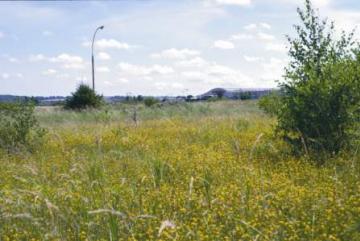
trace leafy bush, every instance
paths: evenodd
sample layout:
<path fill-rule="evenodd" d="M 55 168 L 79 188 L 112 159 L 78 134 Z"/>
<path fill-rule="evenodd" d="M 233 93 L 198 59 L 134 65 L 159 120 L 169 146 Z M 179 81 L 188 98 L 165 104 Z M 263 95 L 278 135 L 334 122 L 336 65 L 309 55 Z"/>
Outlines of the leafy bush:
<path fill-rule="evenodd" d="M 272 116 L 276 116 L 279 112 L 279 110 L 281 106 L 281 97 L 279 92 L 275 92 L 275 91 L 267 95 L 266 95 L 260 98 L 258 102 L 258 104 L 259 108 L 269 115 Z"/>
<path fill-rule="evenodd" d="M 0 103 L 0 148 L 7 150 L 9 152 L 17 150 L 24 148 L 30 150 L 40 143 L 42 138 L 45 133 L 45 130 L 39 127 L 39 125 L 34 115 L 34 104 L 29 102 L 20 102 L 18 103 Z"/>
<path fill-rule="evenodd" d="M 291 59 L 290 66 L 286 69 L 285 80 L 281 85 L 282 90 L 281 103 L 281 108 L 276 114 L 278 118 L 278 124 L 277 131 L 283 138 L 293 146 L 296 152 L 309 154 L 314 153 L 336 154 L 342 149 L 348 146 L 351 140 L 354 126 L 358 123 L 359 117 L 360 95 L 360 55 L 354 50 L 352 41 L 353 33 L 347 35 L 343 33 L 338 41 L 335 37 L 333 23 L 329 24 L 318 17 L 312 7 L 310 1 L 306 0 L 306 10 L 297 9 L 303 25 L 295 25 L 298 37 L 294 39 L 289 38 L 290 47 L 289 52 Z"/>
<path fill-rule="evenodd" d="M 159 101 L 153 97 L 147 97 L 144 99 L 144 103 L 146 107 L 150 107 L 155 105 L 155 104 L 159 103 Z"/>
<path fill-rule="evenodd" d="M 98 95 L 88 86 L 84 84 L 80 84 L 77 89 L 73 94 L 72 92 L 72 96 L 67 98 L 65 102 L 65 108 L 68 109 L 76 109 L 78 110 L 88 108 L 96 108 L 100 107 L 103 103 L 103 97 L 99 95 Z"/>
<path fill-rule="evenodd" d="M 136 98 L 136 99 L 138 102 L 142 102 L 144 99 L 145 98 L 141 95 L 138 95 Z"/>
<path fill-rule="evenodd" d="M 252 98 L 252 96 L 251 92 L 241 92 L 239 96 L 240 100 L 248 100 Z"/>

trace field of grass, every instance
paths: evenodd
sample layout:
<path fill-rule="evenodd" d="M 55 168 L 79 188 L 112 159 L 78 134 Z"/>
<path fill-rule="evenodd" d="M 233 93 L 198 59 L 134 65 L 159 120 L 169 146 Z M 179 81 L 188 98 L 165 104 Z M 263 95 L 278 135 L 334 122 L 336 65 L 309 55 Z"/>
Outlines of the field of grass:
<path fill-rule="evenodd" d="M 293 157 L 284 143 L 272 137 L 274 121 L 260 112 L 253 101 L 226 101 L 222 102 L 181 104 L 147 108 L 140 106 L 120 105 L 99 111 L 83 112 L 68 112 L 54 108 L 38 108 L 37 114 L 40 124 L 48 129 L 44 144 L 37 152 L 12 154 L 0 153 L 0 240 L 318 240 L 360 240 L 360 161 L 356 150 L 327 161 L 326 165 L 319 167 L 306 160 Z M 136 107 L 136 124 L 133 116 Z"/>

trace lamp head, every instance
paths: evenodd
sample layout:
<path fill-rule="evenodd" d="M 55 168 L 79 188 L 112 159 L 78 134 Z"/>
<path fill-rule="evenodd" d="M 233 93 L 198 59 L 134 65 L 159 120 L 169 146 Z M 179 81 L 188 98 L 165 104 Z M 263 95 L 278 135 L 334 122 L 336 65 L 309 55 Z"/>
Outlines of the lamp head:
<path fill-rule="evenodd" d="M 101 30 L 105 28 L 104 27 L 103 25 L 98 28 L 101 29 Z"/>

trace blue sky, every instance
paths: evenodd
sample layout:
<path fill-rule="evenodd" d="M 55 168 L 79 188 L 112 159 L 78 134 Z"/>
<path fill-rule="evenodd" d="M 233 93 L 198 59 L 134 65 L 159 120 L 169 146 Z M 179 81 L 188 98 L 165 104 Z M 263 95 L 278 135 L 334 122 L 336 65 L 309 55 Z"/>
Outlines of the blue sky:
<path fill-rule="evenodd" d="M 146 95 L 169 95 L 198 94 L 215 87 L 239 88 L 256 87 L 276 87 L 275 80 L 280 79 L 287 61 L 285 34 L 294 34 L 292 25 L 297 22 L 296 7 L 302 4 L 301 0 L 140 0 L 119 1 L 87 2 L 0 2 L 0 94 L 37 95 L 69 95 L 81 81 L 90 84 L 91 78 L 90 49 L 89 44 L 94 30 L 97 26 L 105 25 L 105 29 L 98 33 L 95 46 L 96 58 L 96 88 L 98 92 L 107 95 L 141 94 Z M 334 20 L 338 29 L 350 30 L 360 24 L 360 3 L 356 0 L 313 0 L 313 4 L 320 10 L 321 15 Z"/>

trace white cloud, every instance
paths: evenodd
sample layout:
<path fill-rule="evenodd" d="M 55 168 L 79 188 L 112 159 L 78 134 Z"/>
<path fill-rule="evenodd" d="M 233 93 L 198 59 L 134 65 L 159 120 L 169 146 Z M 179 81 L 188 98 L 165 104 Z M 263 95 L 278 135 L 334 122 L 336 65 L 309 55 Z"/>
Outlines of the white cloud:
<path fill-rule="evenodd" d="M 133 75 L 145 75 L 149 74 L 148 69 L 146 68 L 131 64 L 122 62 L 118 65 L 120 69 L 120 70 L 128 74 Z"/>
<path fill-rule="evenodd" d="M 77 76 L 76 79 L 77 82 L 82 82 L 80 83 L 84 82 L 87 82 L 87 77 L 85 76 Z"/>
<path fill-rule="evenodd" d="M 330 5 L 331 1 L 332 0 L 313 0 L 310 2 L 314 5 L 313 6 L 318 8 L 321 7 L 326 7 Z M 301 5 L 305 2 L 303 1 L 301 1 L 300 0 L 299 5 Z"/>
<path fill-rule="evenodd" d="M 104 73 L 110 72 L 110 69 L 106 66 L 100 66 L 96 68 L 96 71 Z"/>
<path fill-rule="evenodd" d="M 10 74 L 6 73 L 2 73 L 1 76 L 3 79 L 8 79 L 10 76 Z"/>
<path fill-rule="evenodd" d="M 152 81 L 155 79 L 153 77 L 149 76 L 144 76 L 144 78 L 143 76 L 144 80 L 148 81 Z"/>
<path fill-rule="evenodd" d="M 176 82 L 172 83 L 171 82 L 171 87 L 175 89 L 180 89 L 184 88 L 184 85 L 180 83 Z"/>
<path fill-rule="evenodd" d="M 42 54 L 39 54 L 35 55 L 30 55 L 29 57 L 29 61 L 32 62 L 36 62 L 41 61 L 46 59 L 46 57 Z"/>
<path fill-rule="evenodd" d="M 192 49 L 186 49 L 188 48 L 182 49 L 170 48 L 172 49 L 167 49 L 160 52 L 161 53 L 156 53 L 151 55 L 152 58 L 156 58 L 175 59 L 187 59 L 185 58 L 196 56 L 200 54 L 200 52 L 196 50 Z"/>
<path fill-rule="evenodd" d="M 170 66 L 158 65 L 153 65 L 149 67 L 147 66 L 135 65 L 127 63 L 122 62 L 118 65 L 120 69 L 120 70 L 125 73 L 131 75 L 146 75 L 157 74 L 164 75 L 169 74 L 174 72 L 173 68 L 169 67 Z"/>
<path fill-rule="evenodd" d="M 312 3 L 314 7 L 318 8 L 322 7 L 326 7 L 330 5 L 333 0 L 312 0 L 311 3 Z M 298 6 L 302 6 L 304 5 L 304 1 L 302 0 L 276 0 L 279 2 L 291 4 Z"/>
<path fill-rule="evenodd" d="M 153 84 L 155 85 L 155 86 L 158 90 L 162 90 L 167 89 L 168 85 L 167 83 L 163 82 L 157 82 Z"/>
<path fill-rule="evenodd" d="M 62 53 L 57 56 L 53 57 L 47 57 L 42 54 L 32 55 L 29 56 L 29 61 L 32 62 L 47 61 L 51 63 L 58 63 L 62 64 L 62 67 L 66 69 L 81 69 L 85 67 L 85 64 L 83 58 L 79 56 L 67 54 L 68 53 Z"/>
<path fill-rule="evenodd" d="M 119 78 L 117 82 L 123 83 L 127 83 L 130 81 L 128 79 L 124 78 Z"/>
<path fill-rule="evenodd" d="M 176 82 L 171 83 L 165 82 L 155 82 L 154 84 L 156 88 L 160 90 L 164 90 L 169 88 L 178 89 L 183 89 L 184 87 L 184 85 L 180 83 Z"/>
<path fill-rule="evenodd" d="M 214 63 L 212 65 L 208 67 L 207 72 L 209 78 L 204 82 L 212 84 L 221 85 L 225 87 L 235 86 L 237 87 L 240 85 L 244 87 L 245 87 L 254 83 L 253 82 L 251 78 L 244 74 L 240 71 L 234 69 L 227 66 L 222 65 Z"/>
<path fill-rule="evenodd" d="M 214 42 L 213 47 L 221 49 L 234 49 L 235 47 L 233 43 L 229 41 L 222 40 L 218 40 Z"/>
<path fill-rule="evenodd" d="M 276 39 L 275 36 L 265 33 L 261 32 L 260 31 L 257 35 L 260 40 L 268 41 L 272 41 Z"/>
<path fill-rule="evenodd" d="M 22 78 L 21 79 L 24 77 L 22 73 L 17 73 L 14 75 L 18 78 Z"/>
<path fill-rule="evenodd" d="M 231 40 L 250 40 L 254 38 L 254 36 L 250 34 L 238 33 L 240 34 L 235 34 L 230 37 Z"/>
<path fill-rule="evenodd" d="M 286 66 L 287 62 L 288 61 L 276 58 L 271 58 L 269 62 L 262 65 L 262 66 L 264 70 L 263 74 L 261 76 L 262 79 L 268 81 L 272 82 L 275 80 L 280 80 L 284 74 L 284 67 Z"/>
<path fill-rule="evenodd" d="M 119 40 L 111 39 L 106 39 L 105 38 L 95 41 L 95 47 L 97 47 L 101 49 L 111 49 L 109 48 L 117 49 L 121 49 L 128 50 L 132 48 L 135 48 L 136 46 L 131 45 L 127 43 L 118 41 Z M 83 45 L 85 47 L 91 47 L 91 42 L 87 41 L 88 42 L 83 42 L 82 46 Z"/>
<path fill-rule="evenodd" d="M 114 86 L 114 84 L 112 82 L 108 81 L 104 81 L 104 84 L 108 86 Z"/>
<path fill-rule="evenodd" d="M 50 31 L 46 30 L 42 32 L 42 35 L 48 37 L 53 35 L 54 34 Z"/>
<path fill-rule="evenodd" d="M 213 2 L 219 5 L 232 5 L 243 6 L 247 6 L 251 4 L 251 0 L 214 0 Z"/>
<path fill-rule="evenodd" d="M 0 31 L 0 39 L 4 37 L 6 35 L 4 33 Z"/>
<path fill-rule="evenodd" d="M 272 28 L 270 24 L 263 22 L 264 23 L 260 23 L 260 25 L 262 28 L 270 30 Z"/>
<path fill-rule="evenodd" d="M 244 29 L 247 30 L 253 30 L 257 28 L 257 25 L 253 23 L 254 24 L 251 24 L 244 26 Z"/>
<path fill-rule="evenodd" d="M 271 25 L 265 22 L 260 22 L 262 23 L 252 23 L 244 26 L 244 29 L 249 31 L 254 30 L 260 28 L 267 30 L 270 30 L 272 28 Z"/>
<path fill-rule="evenodd" d="M 98 54 L 98 58 L 101 60 L 110 60 L 111 58 L 111 57 L 108 53 L 104 52 L 99 52 Z"/>
<path fill-rule="evenodd" d="M 153 65 L 153 66 L 149 68 L 149 69 L 151 73 L 164 74 L 169 74 L 174 72 L 173 68 L 167 66 L 157 65 Z"/>
<path fill-rule="evenodd" d="M 360 11 L 352 10 L 332 10 L 328 12 L 329 19 L 334 20 L 336 29 L 341 30 L 343 30 L 347 32 L 351 32 L 354 28 L 357 28 L 357 31 L 355 33 L 355 37 L 360 38 L 360 32 L 358 31 L 360 24 Z"/>
<path fill-rule="evenodd" d="M 244 55 L 244 57 L 245 61 L 250 62 L 257 62 L 263 59 L 259 57 L 248 56 Z"/>
<path fill-rule="evenodd" d="M 9 57 L 8 60 L 9 62 L 14 63 L 18 63 L 19 61 L 17 58 L 13 57 Z"/>
<path fill-rule="evenodd" d="M 312 0 L 312 3 L 315 4 L 313 5 L 317 7 L 321 7 L 328 6 L 330 4 L 330 0 Z"/>
<path fill-rule="evenodd" d="M 265 45 L 265 50 L 270 51 L 278 52 L 282 53 L 286 53 L 287 51 L 287 49 L 285 45 L 284 44 L 276 43 L 269 43 Z"/>
<path fill-rule="evenodd" d="M 56 78 L 67 79 L 71 76 L 70 75 L 66 73 L 60 73 L 62 74 L 58 74 L 56 77 Z"/>
<path fill-rule="evenodd" d="M 182 72 L 181 75 L 187 79 L 190 80 L 202 81 L 208 78 L 208 75 L 205 73 L 201 71 L 184 71 L 186 72 Z"/>
<path fill-rule="evenodd" d="M 48 69 L 44 71 L 43 70 L 42 75 L 43 75 L 47 76 L 56 74 L 58 72 L 54 69 Z"/>
<path fill-rule="evenodd" d="M 72 55 L 65 53 L 63 53 L 55 57 L 50 58 L 49 61 L 55 63 L 59 63 L 63 64 L 63 68 L 68 69 L 81 69 L 85 67 L 84 64 L 82 57 L 74 55 Z"/>
<path fill-rule="evenodd" d="M 254 83 L 250 77 L 244 74 L 240 71 L 234 69 L 228 66 L 223 65 L 215 63 L 208 63 L 207 65 L 202 67 L 197 70 L 187 71 L 182 72 L 181 75 L 184 79 L 191 81 L 199 82 L 209 84 L 214 87 L 214 86 L 233 87 L 245 87 L 253 85 Z"/>
<path fill-rule="evenodd" d="M 231 75 L 237 72 L 231 68 L 227 66 L 216 64 L 212 64 L 208 69 L 208 73 L 211 75 L 220 76 L 227 75 Z"/>
<path fill-rule="evenodd" d="M 202 58 L 200 57 L 197 57 L 187 60 L 180 61 L 176 63 L 177 66 L 184 67 L 199 67 L 203 66 L 208 63 Z"/>

